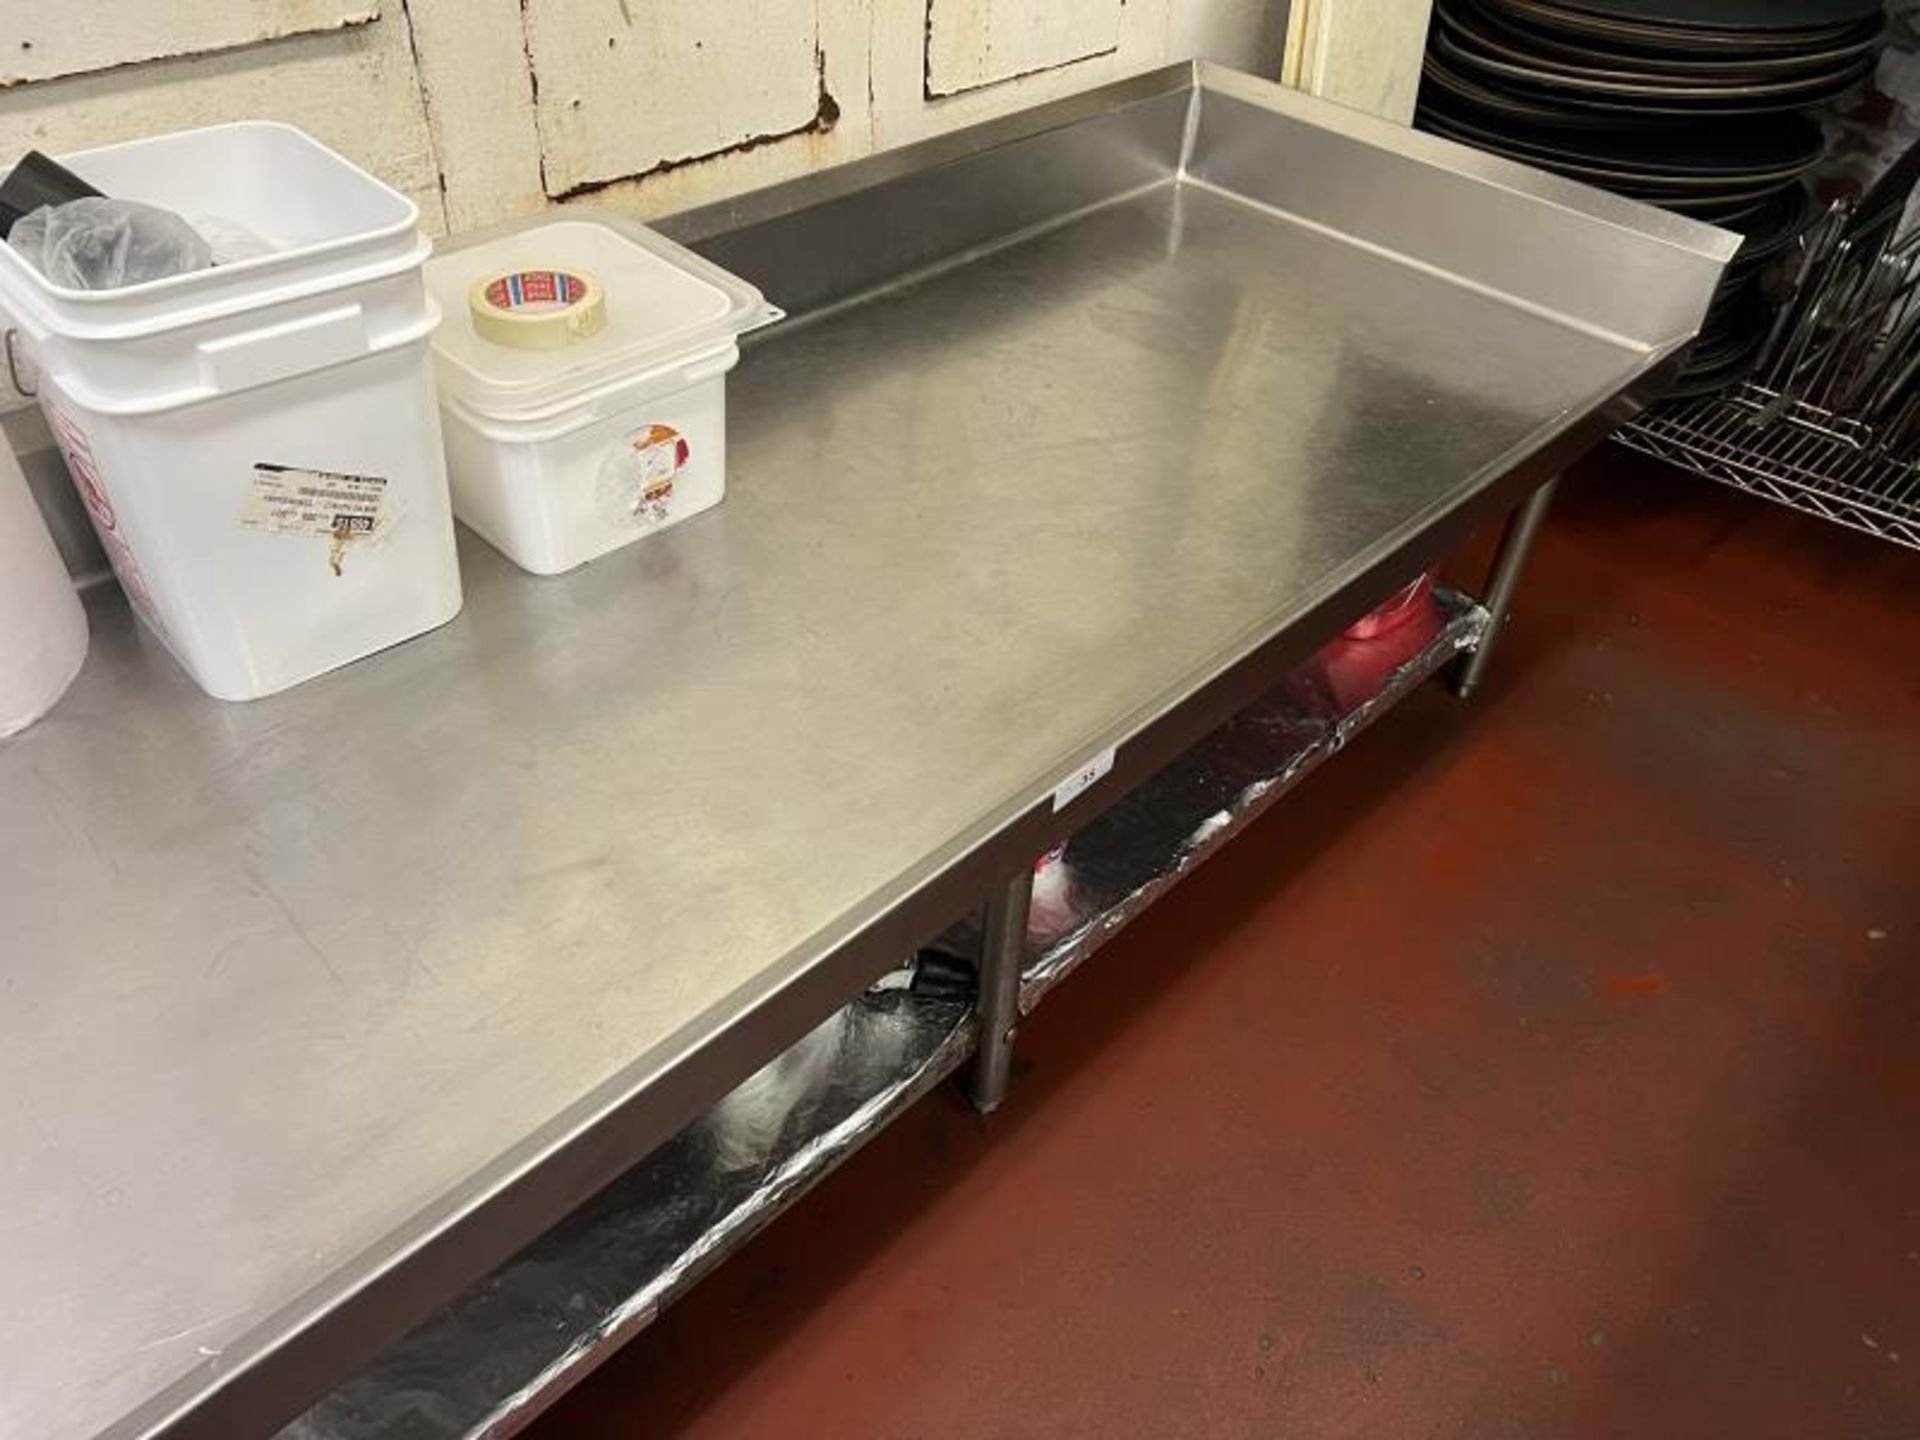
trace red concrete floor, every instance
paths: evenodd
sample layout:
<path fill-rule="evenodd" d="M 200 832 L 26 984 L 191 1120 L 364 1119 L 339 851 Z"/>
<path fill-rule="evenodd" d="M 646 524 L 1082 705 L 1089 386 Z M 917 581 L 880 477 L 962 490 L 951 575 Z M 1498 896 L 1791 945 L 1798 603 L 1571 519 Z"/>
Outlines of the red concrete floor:
<path fill-rule="evenodd" d="M 1013 1099 L 989 1122 L 942 1093 L 901 1121 L 548 1415 L 534 1440 L 610 1437 L 1472 1437 L 1737 1437 L 1920 1437 L 1920 559 L 1613 454 L 1575 479 L 1548 533 L 1488 690 L 1468 707 L 1435 688 L 1409 701 L 1065 985 L 1026 1029 Z"/>

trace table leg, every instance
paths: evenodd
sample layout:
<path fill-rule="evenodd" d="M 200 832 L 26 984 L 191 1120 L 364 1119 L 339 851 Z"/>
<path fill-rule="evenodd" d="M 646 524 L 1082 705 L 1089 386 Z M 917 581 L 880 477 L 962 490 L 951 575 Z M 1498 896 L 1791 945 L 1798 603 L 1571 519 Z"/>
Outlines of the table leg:
<path fill-rule="evenodd" d="M 1557 477 L 1542 484 L 1510 517 L 1489 577 L 1486 605 L 1491 618 L 1477 646 L 1467 655 L 1455 681 L 1456 695 L 1467 699 L 1479 688 L 1508 617 L 1529 555 L 1553 499 L 1558 482 Z"/>
<path fill-rule="evenodd" d="M 978 1039 L 969 1088 L 971 1102 L 982 1114 L 993 1112 L 1005 1097 L 1011 1072 L 1012 1050 L 1019 1014 L 1019 988 L 1025 953 L 1025 941 L 1034 874 L 1029 864 L 1007 882 L 988 902 L 986 909 L 976 1008 Z"/>

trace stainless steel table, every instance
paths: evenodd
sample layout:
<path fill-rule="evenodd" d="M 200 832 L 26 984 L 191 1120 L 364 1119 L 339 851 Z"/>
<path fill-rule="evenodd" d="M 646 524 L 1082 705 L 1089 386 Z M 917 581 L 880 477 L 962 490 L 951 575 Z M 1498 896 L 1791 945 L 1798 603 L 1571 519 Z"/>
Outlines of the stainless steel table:
<path fill-rule="evenodd" d="M 1513 506 L 1618 418 L 1695 330 L 1731 237 L 1219 71 L 1181 67 L 678 219 L 671 228 L 756 281 L 795 316 L 753 347 L 733 379 L 729 500 L 720 510 L 561 580 L 535 580 L 465 543 L 466 612 L 447 629 L 279 697 L 236 708 L 204 699 L 112 599 L 95 604 L 93 656 L 55 716 L 0 750 L 0 1285 L 0 1436 L 266 1434 L 473 1277 L 530 1240 L 932 935 L 1485 519 Z M 1055 787 L 1111 749 L 1113 771 L 1059 810 Z"/>

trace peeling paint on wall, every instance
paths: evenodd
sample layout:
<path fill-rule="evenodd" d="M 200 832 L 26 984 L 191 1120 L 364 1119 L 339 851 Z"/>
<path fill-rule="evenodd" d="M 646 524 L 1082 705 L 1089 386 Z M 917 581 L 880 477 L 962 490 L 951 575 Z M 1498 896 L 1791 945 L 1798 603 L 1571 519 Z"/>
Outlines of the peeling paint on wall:
<path fill-rule="evenodd" d="M 526 59 L 519 0 L 407 0 L 404 14 L 411 36 L 415 80 L 435 162 L 447 229 L 457 231 L 480 227 L 510 215 L 530 213 L 548 203 L 540 177 L 539 137 L 534 112 L 533 81 Z"/>
<path fill-rule="evenodd" d="M 841 117 L 841 108 L 827 87 L 825 53 L 816 50 L 817 98 L 813 115 L 803 123 L 781 131 L 750 135 L 719 150 L 696 155 L 663 158 L 643 172 L 601 180 L 583 182 L 563 191 L 552 190 L 543 161 L 543 183 L 550 199 L 564 201 L 600 193 L 614 186 L 630 182 L 641 182 L 691 166 L 711 163 L 724 157 L 752 152 L 762 147 L 812 134 L 824 134 L 832 131 Z"/>
<path fill-rule="evenodd" d="M 708 0 L 523 0 L 522 8 L 541 144 L 544 190 L 553 199 L 597 189 L 623 179 L 648 175 L 830 124 L 840 109 L 827 88 L 817 0 L 757 0 L 751 5 L 717 5 Z"/>
<path fill-rule="evenodd" d="M 96 50 L 93 63 L 118 54 L 117 68 L 0 88 L 0 166 L 29 146 L 58 151 L 239 118 L 276 118 L 302 127 L 415 198 L 430 230 L 474 228 L 572 199 L 645 216 L 710 201 L 1060 96 L 1195 53 L 1271 74 L 1271 38 L 1284 23 L 1285 0 L 762 0 L 482 0 L 174 0 L 166 6 L 60 7 L 37 0 L 0 0 L 41 23 L 75 9 L 176 16 L 163 36 L 167 50 L 255 35 L 211 55 L 126 61 L 143 47 Z M 347 26 L 256 43 L 292 20 Z"/>
<path fill-rule="evenodd" d="M 364 166 L 420 203 L 425 222 L 437 230 L 444 224 L 437 160 L 429 136 L 407 31 L 393 4 L 371 23 L 180 59 L 163 59 L 0 89 L 0 167 L 30 147 L 58 153 L 159 133 L 243 119 L 276 119 L 298 126 Z"/>
<path fill-rule="evenodd" d="M 153 5 L 140 0 L 118 5 L 76 4 L 52 5 L 40 0 L 0 0 L 0 88 L 70 76 L 89 74 L 156 59 L 198 56 L 287 38 L 368 25 L 379 18 L 380 8 L 363 0 L 254 0 L 247 4 Z"/>
<path fill-rule="evenodd" d="M 1114 52 L 1119 48 L 1121 19 L 1125 0 L 971 0 L 925 0 L 924 93 L 931 100 L 1019 78 Z"/>

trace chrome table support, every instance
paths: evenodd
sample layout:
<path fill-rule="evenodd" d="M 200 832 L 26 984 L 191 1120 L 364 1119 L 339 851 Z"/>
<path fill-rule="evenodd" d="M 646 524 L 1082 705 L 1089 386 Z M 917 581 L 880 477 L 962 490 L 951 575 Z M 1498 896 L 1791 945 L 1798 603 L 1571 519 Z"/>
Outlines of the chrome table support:
<path fill-rule="evenodd" d="M 1476 647 L 1464 657 L 1454 688 L 1461 699 L 1472 697 L 1481 684 L 1509 615 L 1525 566 L 1559 483 L 1557 476 L 1543 484 L 1510 516 L 1490 574 L 1485 602 L 1491 618 Z"/>
<path fill-rule="evenodd" d="M 1033 868 L 1027 864 L 988 901 L 980 960 L 977 1011 L 978 1043 L 968 1086 L 973 1106 L 984 1114 L 994 1111 L 1005 1097 L 1011 1072 L 1012 1050 L 1019 1014 L 1019 995 L 1033 885 Z"/>

